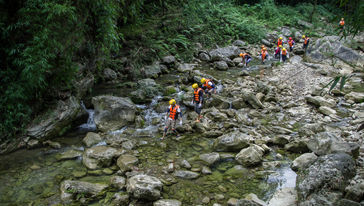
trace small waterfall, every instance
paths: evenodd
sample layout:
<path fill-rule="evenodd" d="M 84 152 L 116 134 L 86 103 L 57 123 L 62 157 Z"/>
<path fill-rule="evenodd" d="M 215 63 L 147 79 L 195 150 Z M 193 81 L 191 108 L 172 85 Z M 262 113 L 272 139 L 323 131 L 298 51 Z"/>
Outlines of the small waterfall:
<path fill-rule="evenodd" d="M 96 125 L 94 121 L 94 110 L 92 109 L 87 109 L 82 101 L 81 102 L 81 107 L 88 113 L 88 117 L 87 122 L 83 124 L 78 127 L 80 131 L 85 132 L 92 131 L 96 131 Z"/>

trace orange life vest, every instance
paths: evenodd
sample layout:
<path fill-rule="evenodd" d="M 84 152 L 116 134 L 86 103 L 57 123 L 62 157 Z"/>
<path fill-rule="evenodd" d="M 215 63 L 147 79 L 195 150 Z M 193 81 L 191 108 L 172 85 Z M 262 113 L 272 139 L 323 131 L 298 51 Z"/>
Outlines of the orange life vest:
<path fill-rule="evenodd" d="M 208 83 L 213 81 L 210 79 L 206 79 L 206 80 L 203 86 L 207 88 L 207 89 L 211 89 L 212 88 Z"/>
<path fill-rule="evenodd" d="M 200 100 L 199 96 L 199 92 L 203 90 L 200 88 L 196 89 L 194 91 L 194 98 L 195 102 L 199 102 Z"/>
<path fill-rule="evenodd" d="M 264 61 L 266 57 L 266 52 L 264 51 L 263 50 L 261 54 L 262 57 L 262 61 Z"/>
<path fill-rule="evenodd" d="M 282 50 L 282 55 L 287 55 L 287 50 Z"/>
<path fill-rule="evenodd" d="M 293 40 L 289 40 L 288 43 L 291 48 L 293 45 Z"/>
<path fill-rule="evenodd" d="M 309 38 L 307 37 L 306 37 L 304 42 L 305 46 L 308 42 Z"/>
<path fill-rule="evenodd" d="M 279 48 L 279 45 L 282 45 L 283 41 L 284 40 L 278 39 L 278 43 L 277 44 Z"/>
<path fill-rule="evenodd" d="M 345 22 L 342 20 L 341 22 L 340 20 L 340 25 L 343 26 L 344 26 Z"/>
<path fill-rule="evenodd" d="M 179 110 L 179 105 L 175 105 L 174 107 L 172 106 L 170 107 L 169 114 L 169 118 L 173 119 L 174 121 L 176 118 L 178 108 Z"/>

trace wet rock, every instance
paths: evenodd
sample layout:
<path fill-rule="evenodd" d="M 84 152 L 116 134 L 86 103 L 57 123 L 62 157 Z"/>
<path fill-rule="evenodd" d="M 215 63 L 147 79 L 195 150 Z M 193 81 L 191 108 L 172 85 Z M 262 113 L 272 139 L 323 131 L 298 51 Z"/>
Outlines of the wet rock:
<path fill-rule="evenodd" d="M 92 98 L 92 102 L 95 108 L 95 116 L 94 120 L 97 128 L 104 132 L 116 130 L 121 128 L 129 124 L 134 123 L 135 117 L 135 112 L 136 108 L 133 102 L 128 98 L 117 97 L 104 95 L 105 96 L 98 96 Z"/>
<path fill-rule="evenodd" d="M 269 200 L 268 206 L 290 206 L 297 205 L 297 191 L 294 189 L 296 188 L 283 188 L 275 192 L 271 200 Z"/>
<path fill-rule="evenodd" d="M 187 169 L 190 169 L 191 167 L 190 163 L 186 160 L 182 160 L 181 165 L 183 167 Z"/>
<path fill-rule="evenodd" d="M 308 149 L 306 141 L 300 140 L 295 140 L 291 142 L 289 142 L 289 143 L 285 145 L 285 150 L 295 153 L 302 153 L 309 152 L 309 149 Z"/>
<path fill-rule="evenodd" d="M 351 156 L 346 154 L 341 153 L 337 154 L 331 154 L 319 157 L 314 164 L 313 164 L 297 176 L 297 187 L 298 198 L 301 202 L 300 205 L 310 205 L 314 202 L 319 205 L 326 201 L 326 205 L 331 205 L 340 194 L 336 194 L 339 192 L 342 193 L 351 178 L 354 177 L 356 170 L 354 161 Z"/>
<path fill-rule="evenodd" d="M 229 67 L 227 63 L 224 61 L 218 61 L 214 63 L 214 67 L 218 70 L 223 71 L 227 71 Z"/>
<path fill-rule="evenodd" d="M 137 145 L 137 144 L 136 140 L 128 140 L 122 143 L 122 148 L 128 150 L 133 150 Z"/>
<path fill-rule="evenodd" d="M 48 139 L 52 137 L 57 136 L 73 121 L 83 112 L 78 99 L 72 96 L 70 98 L 64 101 L 59 101 L 56 106 L 54 110 L 41 115 L 37 120 L 34 120 L 30 127 L 27 128 L 27 135 L 32 139 Z M 32 143 L 29 141 L 28 146 Z"/>
<path fill-rule="evenodd" d="M 159 200 L 153 203 L 153 206 L 180 206 L 183 204 L 180 201 L 171 199 L 163 199 Z"/>
<path fill-rule="evenodd" d="M 71 150 L 66 151 L 59 156 L 58 159 L 59 160 L 67 160 L 74 159 L 78 158 L 82 156 L 82 151 L 74 150 L 71 149 Z"/>
<path fill-rule="evenodd" d="M 111 177 L 110 181 L 112 186 L 120 190 L 124 189 L 126 184 L 126 181 L 124 177 L 120 176 L 115 176 Z"/>
<path fill-rule="evenodd" d="M 214 143 L 214 149 L 217 151 L 238 151 L 249 146 L 249 142 L 253 140 L 253 139 L 250 135 L 242 133 L 238 131 L 234 131 L 234 132 L 229 133 L 221 136 L 216 139 Z"/>
<path fill-rule="evenodd" d="M 220 48 L 212 50 L 209 53 L 211 57 L 212 61 L 217 61 L 221 60 L 225 58 L 229 58 L 230 59 L 235 57 L 239 55 L 240 51 L 238 47 L 234 46 L 230 46 L 228 47 Z"/>
<path fill-rule="evenodd" d="M 177 68 L 178 71 L 184 73 L 192 71 L 197 65 L 198 64 L 190 64 L 184 63 L 186 64 L 179 64 Z"/>
<path fill-rule="evenodd" d="M 203 166 L 202 168 L 202 172 L 201 170 L 202 174 L 208 175 L 206 174 L 212 174 L 212 172 L 210 168 L 209 167 Z"/>
<path fill-rule="evenodd" d="M 85 150 L 83 154 L 83 164 L 89 169 L 96 169 L 110 166 L 112 162 L 112 160 L 118 156 L 123 153 L 123 151 L 111 147 L 105 146 L 97 146 Z"/>
<path fill-rule="evenodd" d="M 199 173 L 194 172 L 190 171 L 180 170 L 176 170 L 178 171 L 175 171 L 173 175 L 176 177 L 178 177 L 184 179 L 195 179 L 199 177 Z"/>
<path fill-rule="evenodd" d="M 132 195 L 134 198 L 139 199 L 149 200 L 151 201 L 159 199 L 161 195 L 160 193 L 162 189 L 163 184 L 162 183 L 158 178 L 152 176 L 144 175 L 136 175 L 128 179 L 127 184 L 127 189 L 128 193 Z"/>
<path fill-rule="evenodd" d="M 97 183 L 92 183 L 80 181 L 75 181 L 67 180 L 63 182 L 62 182 L 60 187 L 61 193 L 61 199 L 65 204 L 70 203 L 76 198 L 78 194 L 86 196 L 90 198 L 95 198 L 103 192 L 108 186 L 109 185 Z"/>
<path fill-rule="evenodd" d="M 203 154 L 199 155 L 199 157 L 200 159 L 205 162 L 209 165 L 211 165 L 220 160 L 220 156 L 219 153 L 215 152 L 211 153 Z"/>
<path fill-rule="evenodd" d="M 345 96 L 346 99 L 352 100 L 357 103 L 364 102 L 364 93 L 355 92 L 351 92 L 346 95 Z"/>
<path fill-rule="evenodd" d="M 257 145 L 251 145 L 250 147 L 243 149 L 236 155 L 235 160 L 239 162 L 241 164 L 245 166 L 254 166 L 262 162 L 264 153 L 264 149 L 260 147 Z"/>
<path fill-rule="evenodd" d="M 328 107 L 332 107 L 336 106 L 336 102 L 333 100 L 327 100 L 323 97 L 319 96 L 309 96 L 305 97 L 305 98 L 307 102 L 312 104 L 316 106 L 317 107 L 324 106 Z"/>
<path fill-rule="evenodd" d="M 107 69 L 104 69 L 103 74 L 104 79 L 108 81 L 117 79 L 117 73 L 113 70 L 109 68 L 105 68 Z"/>
<path fill-rule="evenodd" d="M 90 147 L 102 141 L 102 139 L 100 135 L 96 133 L 92 132 L 89 132 L 85 135 L 87 136 L 83 139 L 83 143 L 88 147 Z"/>
<path fill-rule="evenodd" d="M 291 167 L 294 171 L 306 169 L 306 168 L 316 161 L 317 157 L 314 153 L 305 153 L 295 159 L 292 163 Z"/>
<path fill-rule="evenodd" d="M 135 157 L 135 156 L 127 154 L 123 154 L 125 155 L 121 155 L 117 160 L 117 164 L 121 171 L 123 172 L 130 171 L 134 165 L 138 163 L 138 158 Z"/>
<path fill-rule="evenodd" d="M 119 206 L 125 206 L 129 205 L 129 195 L 121 193 L 116 193 L 112 196 L 111 203 L 112 205 Z"/>

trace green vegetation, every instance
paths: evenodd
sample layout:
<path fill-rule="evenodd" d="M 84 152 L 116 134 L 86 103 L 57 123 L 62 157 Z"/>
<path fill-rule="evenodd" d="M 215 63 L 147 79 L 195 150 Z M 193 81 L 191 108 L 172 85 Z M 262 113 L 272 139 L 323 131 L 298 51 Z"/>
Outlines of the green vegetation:
<path fill-rule="evenodd" d="M 268 31 L 273 30 L 280 26 L 296 26 L 298 20 L 313 21 L 314 27 L 304 31 L 309 35 L 320 36 L 315 32 L 317 28 L 327 28 L 327 22 L 337 24 L 341 16 L 346 17 L 347 33 L 355 33 L 363 28 L 364 3 L 359 0 L 348 1 L 342 0 L 338 2 L 326 0 L 302 1 L 298 4 L 290 0 L 257 0 L 248 2 L 240 0 L 195 0 L 183 1 L 161 0 L 119 0 L 82 0 L 78 1 L 66 0 L 57 1 L 53 0 L 0 0 L 0 39 L 1 43 L 0 54 L 1 58 L 0 67 L 0 142 L 22 133 L 24 129 L 35 116 L 60 99 L 67 98 L 74 89 L 72 82 L 88 73 L 101 74 L 103 68 L 109 67 L 124 74 L 131 74 L 132 79 L 140 75 L 139 68 L 170 53 L 180 59 L 191 60 L 198 42 L 205 48 L 227 45 L 238 38 L 251 43 L 258 43 Z M 335 34 L 334 28 L 328 28 L 328 33 Z M 80 69 L 79 64 L 85 65 L 85 69 Z M 121 61 L 121 57 L 127 57 L 127 61 Z"/>

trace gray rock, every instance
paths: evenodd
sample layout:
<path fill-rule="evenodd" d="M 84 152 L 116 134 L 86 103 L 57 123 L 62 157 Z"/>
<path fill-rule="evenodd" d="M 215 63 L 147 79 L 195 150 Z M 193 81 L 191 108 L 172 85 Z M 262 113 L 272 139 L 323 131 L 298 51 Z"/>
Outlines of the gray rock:
<path fill-rule="evenodd" d="M 104 69 L 103 76 L 105 80 L 113 80 L 117 79 L 117 75 L 115 71 L 109 68 L 105 68 L 107 69 Z"/>
<path fill-rule="evenodd" d="M 67 160 L 74 159 L 78 158 L 82 156 L 82 151 L 74 150 L 71 149 L 71 150 L 66 151 L 59 156 L 58 160 Z"/>
<path fill-rule="evenodd" d="M 327 202 L 329 203 L 335 201 L 335 198 L 329 196 L 335 191 L 339 191 L 343 192 L 350 179 L 354 176 L 356 172 L 355 163 L 351 156 L 346 154 L 340 153 L 338 154 L 331 154 L 320 157 L 309 167 L 297 176 L 297 187 L 298 199 L 303 202 Z M 305 205 L 304 203 L 300 205 Z"/>
<path fill-rule="evenodd" d="M 191 167 L 190 163 L 186 160 L 182 160 L 181 165 L 183 167 L 187 169 L 190 169 Z"/>
<path fill-rule="evenodd" d="M 243 149 L 236 155 L 235 160 L 239 162 L 241 164 L 245 166 L 254 166 L 259 164 L 262 162 L 264 153 L 264 149 L 257 145 L 252 144 L 250 147 Z"/>
<path fill-rule="evenodd" d="M 263 206 L 251 200 L 241 199 L 240 198 L 237 202 L 236 206 Z"/>
<path fill-rule="evenodd" d="M 61 193 L 61 199 L 64 203 L 68 204 L 72 202 L 73 200 L 77 195 L 78 194 L 86 196 L 92 199 L 96 197 L 109 186 L 105 184 L 95 183 L 88 183 L 90 182 L 75 181 L 67 180 L 62 182 L 60 187 Z"/>
<path fill-rule="evenodd" d="M 243 47 L 247 44 L 243 41 L 241 40 L 235 40 L 233 43 L 234 46 L 239 47 Z"/>
<path fill-rule="evenodd" d="M 234 198 L 230 198 L 227 203 L 228 206 L 237 206 L 238 199 Z"/>
<path fill-rule="evenodd" d="M 120 176 L 115 176 L 111 177 L 110 181 L 112 186 L 120 190 L 124 189 L 126 184 L 126 179 L 124 177 Z"/>
<path fill-rule="evenodd" d="M 289 142 L 289 143 L 285 145 L 285 150 L 295 153 L 302 153 L 309 152 L 309 149 L 308 149 L 306 141 L 300 140 L 295 140 L 291 142 Z"/>
<path fill-rule="evenodd" d="M 209 54 L 210 54 L 211 58 L 213 61 L 217 61 L 221 60 L 225 58 L 230 58 L 230 59 L 235 57 L 239 55 L 240 51 L 238 47 L 234 46 L 230 46 L 228 47 L 220 48 L 212 50 L 211 50 Z"/>
<path fill-rule="evenodd" d="M 240 98 L 236 99 L 235 98 L 232 102 L 232 108 L 234 109 L 238 109 L 236 110 L 240 109 L 248 107 L 247 106 L 247 105 L 244 99 Z"/>
<path fill-rule="evenodd" d="M 135 175 L 127 180 L 127 189 L 128 193 L 132 195 L 134 198 L 152 201 L 159 199 L 161 195 L 160 193 L 162 189 L 163 184 L 162 183 L 158 178 L 152 176 L 144 175 Z"/>
<path fill-rule="evenodd" d="M 282 31 L 283 36 L 288 37 L 292 35 L 292 33 L 289 28 L 284 27 L 281 29 L 281 33 Z"/>
<path fill-rule="evenodd" d="M 335 107 L 336 105 L 335 101 L 331 100 L 327 100 L 323 97 L 319 96 L 309 96 L 305 97 L 305 98 L 307 102 L 312 104 L 316 106 L 317 107 L 323 106 L 330 107 Z"/>
<path fill-rule="evenodd" d="M 94 120 L 97 128 L 104 132 L 116 130 L 121 128 L 129 124 L 134 123 L 135 117 L 135 112 L 136 108 L 133 102 L 129 98 L 125 98 L 105 95 L 106 96 L 101 96 L 93 97 L 92 100 L 95 109 L 95 113 Z"/>
<path fill-rule="evenodd" d="M 133 166 L 138 163 L 138 158 L 135 157 L 135 156 L 127 154 L 123 154 L 125 155 L 121 155 L 117 160 L 117 164 L 121 171 L 123 172 L 130 171 L 132 167 Z"/>
<path fill-rule="evenodd" d="M 128 150 L 133 150 L 137 145 L 137 144 L 136 140 L 128 140 L 122 143 L 122 148 Z"/>
<path fill-rule="evenodd" d="M 317 157 L 314 153 L 305 153 L 295 159 L 292 163 L 291 167 L 294 171 L 306 169 L 309 166 L 316 161 Z"/>
<path fill-rule="evenodd" d="M 264 108 L 263 104 L 261 102 L 256 96 L 256 95 L 250 92 L 244 92 L 243 95 L 243 99 L 251 105 L 254 109 L 257 109 Z"/>
<path fill-rule="evenodd" d="M 199 54 L 199 59 L 203 61 L 207 61 L 207 62 L 211 60 L 211 59 L 208 53 L 202 52 L 200 53 Z"/>
<path fill-rule="evenodd" d="M 59 101 L 55 108 L 52 112 L 47 112 L 43 114 L 38 118 L 32 122 L 30 126 L 27 129 L 27 135 L 32 139 L 37 139 L 39 140 L 48 139 L 52 137 L 57 136 L 73 121 L 79 116 L 83 111 L 78 100 L 72 95 L 70 98 L 64 101 Z"/>
<path fill-rule="evenodd" d="M 102 141 L 102 139 L 100 135 L 96 133 L 92 132 L 89 132 L 85 135 L 87 136 L 83 139 L 83 143 L 88 147 L 90 147 Z"/>
<path fill-rule="evenodd" d="M 345 193 L 345 198 L 348 199 L 358 202 L 362 201 L 363 200 L 364 192 L 364 182 L 363 180 L 359 183 L 357 183 L 353 185 L 349 185 L 348 187 L 345 188 L 346 195 Z"/>
<path fill-rule="evenodd" d="M 205 101 L 205 105 L 208 107 L 215 107 L 221 109 L 229 109 L 230 105 L 230 104 L 226 99 L 226 98 L 219 95 L 212 94 L 212 98 L 210 98 Z M 219 112 L 220 111 L 214 110 L 212 111 L 217 112 Z"/>
<path fill-rule="evenodd" d="M 355 92 L 351 92 L 345 95 L 346 100 L 347 99 L 352 100 L 357 103 L 364 102 L 364 93 Z"/>
<path fill-rule="evenodd" d="M 290 138 L 290 136 L 282 135 L 278 135 L 274 137 L 273 140 L 273 144 L 283 146 L 289 142 Z"/>
<path fill-rule="evenodd" d="M 166 56 L 162 58 L 162 63 L 167 65 L 170 66 L 175 64 L 176 62 L 176 58 L 173 56 Z"/>
<path fill-rule="evenodd" d="M 153 206 L 180 206 L 183 204 L 180 201 L 171 199 L 163 199 L 159 200 L 153 203 Z"/>
<path fill-rule="evenodd" d="M 273 196 L 269 201 L 268 206 L 290 206 L 297 205 L 297 191 L 294 189 L 296 188 L 283 188 L 281 189 L 276 191 Z"/>
<path fill-rule="evenodd" d="M 335 203 L 335 206 L 361 206 L 361 204 L 357 202 L 351 200 L 345 199 L 341 199 Z"/>
<path fill-rule="evenodd" d="M 261 206 L 266 206 L 267 204 L 263 201 L 258 198 L 257 195 L 256 195 L 252 193 L 251 193 L 247 195 L 246 194 L 245 199 L 246 199 L 254 202 Z"/>
<path fill-rule="evenodd" d="M 133 102 L 142 104 L 143 103 L 148 103 L 152 101 L 152 97 L 153 98 L 160 93 L 160 85 L 159 85 L 152 79 L 142 79 L 137 82 L 137 87 L 138 89 L 130 93 L 130 96 Z"/>
<path fill-rule="evenodd" d="M 98 169 L 103 167 L 107 167 L 111 165 L 113 159 L 123 153 L 123 151 L 111 147 L 105 146 L 96 146 L 85 150 L 83 156 L 83 164 L 89 169 Z"/>
<path fill-rule="evenodd" d="M 111 203 L 111 205 L 120 206 L 128 206 L 129 204 L 129 195 L 121 193 L 115 193 L 112 198 Z"/>
<path fill-rule="evenodd" d="M 59 142 L 55 142 L 50 140 L 46 140 L 48 141 L 43 142 L 43 145 L 47 145 L 54 149 L 60 149 L 61 148 L 61 144 Z"/>
<path fill-rule="evenodd" d="M 228 65 L 225 61 L 218 61 L 214 63 L 214 67 L 218 70 L 224 71 L 228 70 L 229 66 Z"/>
<path fill-rule="evenodd" d="M 208 174 L 212 174 L 212 172 L 210 168 L 205 166 L 202 167 L 202 172 L 201 170 L 202 174 L 206 174 L 204 175 Z"/>
<path fill-rule="evenodd" d="M 263 44 L 268 47 L 272 47 L 273 45 L 271 42 L 265 39 L 263 39 L 261 40 L 262 44 Z"/>
<path fill-rule="evenodd" d="M 220 156 L 219 153 L 215 152 L 211 153 L 203 154 L 199 155 L 199 157 L 200 159 L 205 162 L 209 165 L 211 165 L 220 160 Z"/>
<path fill-rule="evenodd" d="M 329 116 L 331 116 L 336 115 L 336 111 L 333 109 L 329 107 L 324 106 L 320 106 L 322 107 L 319 107 L 318 111 L 323 114 Z"/>
<path fill-rule="evenodd" d="M 298 20 L 297 24 L 300 26 L 304 27 L 305 28 L 312 28 L 313 26 L 313 24 L 306 22 L 302 20 Z"/>
<path fill-rule="evenodd" d="M 184 179 L 195 179 L 199 177 L 199 173 L 194 172 L 190 171 L 180 170 L 178 170 L 174 172 L 174 176 Z"/>
<path fill-rule="evenodd" d="M 154 63 L 153 65 L 145 66 L 144 69 L 146 78 L 154 78 L 154 79 L 158 77 L 162 72 L 161 65 L 158 63 Z"/>
<path fill-rule="evenodd" d="M 214 107 L 209 110 L 205 110 L 206 114 L 207 117 L 212 120 L 216 122 L 223 122 L 227 120 L 228 118 L 226 114 L 221 112 Z"/>
<path fill-rule="evenodd" d="M 250 135 L 242 133 L 238 131 L 234 131 L 234 132 L 229 133 L 221 136 L 216 139 L 214 143 L 214 149 L 217 151 L 238 151 L 249 146 L 250 141 L 254 140 L 253 139 Z"/>
<path fill-rule="evenodd" d="M 302 57 L 301 57 L 297 55 L 294 56 L 290 58 L 290 62 L 293 64 L 300 64 L 302 61 L 303 60 Z"/>
<path fill-rule="evenodd" d="M 184 73 L 192 71 L 197 65 L 198 64 L 190 64 L 186 63 L 184 64 L 179 64 L 177 68 L 178 71 Z"/>
<path fill-rule="evenodd" d="M 80 99 L 85 96 L 88 91 L 90 91 L 90 90 L 94 85 L 95 80 L 93 75 L 89 73 L 87 76 L 81 79 L 73 81 L 74 87 L 76 91 L 76 95 L 75 95 L 77 99 Z"/>

